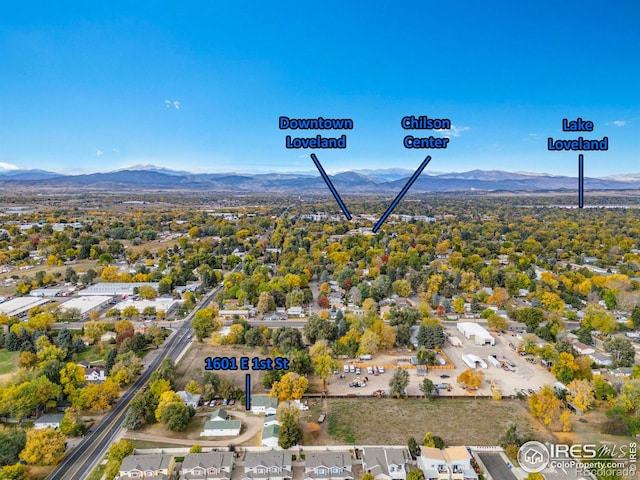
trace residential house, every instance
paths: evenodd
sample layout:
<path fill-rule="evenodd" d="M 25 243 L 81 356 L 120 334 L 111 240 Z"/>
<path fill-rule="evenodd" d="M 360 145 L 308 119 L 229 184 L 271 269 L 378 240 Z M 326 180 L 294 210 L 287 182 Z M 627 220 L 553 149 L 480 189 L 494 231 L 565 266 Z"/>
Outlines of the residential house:
<path fill-rule="evenodd" d="M 150 455 L 131 455 L 123 459 L 119 471 L 119 478 L 152 478 L 160 480 L 168 480 L 173 472 L 174 466 L 174 459 L 171 455 L 152 454 Z"/>
<path fill-rule="evenodd" d="M 595 349 L 592 347 L 585 344 L 581 342 L 577 342 L 573 344 L 573 346 L 578 355 L 589 355 L 595 353 Z"/>
<path fill-rule="evenodd" d="M 228 420 L 228 416 L 226 410 L 218 409 L 212 413 L 209 421 L 205 422 L 204 429 L 200 436 L 210 436 L 214 437 L 219 436 L 237 436 L 240 434 L 242 423 L 240 420 Z"/>
<path fill-rule="evenodd" d="M 273 425 L 279 425 L 279 423 L 276 415 L 266 415 L 264 418 L 264 425 L 265 427 Z"/>
<path fill-rule="evenodd" d="M 210 418 L 211 421 L 224 421 L 228 419 L 228 414 L 226 410 L 222 409 L 216 409 L 211 413 Z"/>
<path fill-rule="evenodd" d="M 60 429 L 60 424 L 65 414 L 46 414 L 35 420 L 33 428 L 36 429 L 44 429 L 48 428 L 53 429 Z"/>
<path fill-rule="evenodd" d="M 234 454 L 231 452 L 211 452 L 209 453 L 203 453 L 187 454 L 184 458 L 180 472 L 180 478 L 184 480 L 230 480 L 234 461 Z"/>
<path fill-rule="evenodd" d="M 278 401 L 277 398 L 270 397 L 266 395 L 251 395 L 251 411 L 254 413 L 263 413 L 266 415 L 275 415 L 277 412 Z"/>
<path fill-rule="evenodd" d="M 190 406 L 196 408 L 200 402 L 201 394 L 195 394 L 185 391 L 179 391 L 175 393 L 177 393 L 183 401 L 184 405 L 188 407 Z"/>
<path fill-rule="evenodd" d="M 410 456 L 406 448 L 374 447 L 364 447 L 362 456 L 363 464 L 362 463 L 363 472 L 367 472 L 373 475 L 375 480 L 406 480 L 407 474 L 407 470 L 406 465 Z"/>
<path fill-rule="evenodd" d="M 254 452 L 247 452 L 245 457 L 244 474 L 241 480 L 292 480 L 293 473 L 292 470 L 292 454 L 288 451 L 280 450 L 282 451 Z"/>
<path fill-rule="evenodd" d="M 223 436 L 225 437 L 238 436 L 241 430 L 242 422 L 239 420 L 211 421 L 212 420 L 205 422 L 203 433 L 202 431 L 199 436 L 216 437 Z"/>
<path fill-rule="evenodd" d="M 223 319 L 232 319 L 235 317 L 247 319 L 247 318 L 255 316 L 254 310 L 238 309 L 224 309 L 219 311 L 219 317 Z"/>
<path fill-rule="evenodd" d="M 611 356 L 599 352 L 595 352 L 588 355 L 596 364 L 601 365 L 606 367 L 610 367 L 611 366 L 613 362 L 612 361 Z"/>
<path fill-rule="evenodd" d="M 290 318 L 291 317 L 303 318 L 305 315 L 303 308 L 299 306 L 292 306 L 287 310 L 287 314 Z"/>
<path fill-rule="evenodd" d="M 279 445 L 279 435 L 280 425 L 270 425 L 263 428 L 262 439 L 262 446 L 265 447 L 277 448 Z"/>
<path fill-rule="evenodd" d="M 85 380 L 88 382 L 101 382 L 105 381 L 107 377 L 106 374 L 105 367 L 100 365 L 93 365 L 86 361 L 82 361 L 77 364 L 84 369 L 85 373 Z"/>
<path fill-rule="evenodd" d="M 117 336 L 118 335 L 114 332 L 109 331 L 101 335 L 100 340 L 101 342 L 110 343 L 115 343 Z"/>
<path fill-rule="evenodd" d="M 478 477 L 471 465 L 471 455 L 465 446 L 461 446 L 449 447 L 441 450 L 437 448 L 421 446 L 421 454 L 417 459 L 417 464 L 424 474 L 426 480 L 477 480 Z"/>
<path fill-rule="evenodd" d="M 347 452 L 315 452 L 306 454 L 304 476 L 304 480 L 351 480 L 355 477 L 352 472 L 352 460 L 351 455 Z"/>
<path fill-rule="evenodd" d="M 527 326 L 525 323 L 512 321 L 508 323 L 507 330 L 508 332 L 516 334 L 523 334 L 527 332 Z"/>

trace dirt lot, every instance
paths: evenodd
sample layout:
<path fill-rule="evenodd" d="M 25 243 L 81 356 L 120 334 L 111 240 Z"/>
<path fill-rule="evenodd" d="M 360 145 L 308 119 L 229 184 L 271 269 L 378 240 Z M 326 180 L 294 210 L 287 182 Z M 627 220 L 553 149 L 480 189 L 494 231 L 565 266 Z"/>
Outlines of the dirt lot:
<path fill-rule="evenodd" d="M 320 427 L 320 432 L 305 435 L 305 444 L 312 445 L 351 444 L 405 444 L 411 435 L 420 441 L 427 432 L 441 436 L 447 445 L 496 445 L 501 434 L 512 423 L 517 424 L 523 432 L 527 432 L 542 440 L 552 440 L 552 436 L 537 423 L 528 413 L 524 402 L 516 400 L 501 401 L 466 399 L 444 399 L 432 401 L 417 399 L 388 399 L 359 398 L 355 399 L 326 399 L 322 403 L 318 400 L 310 401 L 311 408 L 305 420 L 315 419 L 320 411 L 328 412 L 327 420 Z"/>

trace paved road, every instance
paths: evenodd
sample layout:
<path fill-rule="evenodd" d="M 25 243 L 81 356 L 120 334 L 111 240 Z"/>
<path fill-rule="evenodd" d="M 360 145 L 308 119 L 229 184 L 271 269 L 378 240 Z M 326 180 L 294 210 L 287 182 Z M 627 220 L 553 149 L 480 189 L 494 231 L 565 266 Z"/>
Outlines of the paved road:
<path fill-rule="evenodd" d="M 87 436 L 72 450 L 67 454 L 63 460 L 47 478 L 51 480 L 75 480 L 87 478 L 97 463 L 102 459 L 108 448 L 118 435 L 128 406 L 135 393 L 147 382 L 152 372 L 156 370 L 165 358 L 176 359 L 191 341 L 191 322 L 196 311 L 206 307 L 213 299 L 215 295 L 222 287 L 217 287 L 208 294 L 189 315 L 182 324 L 169 338 L 159 354 L 106 415 L 102 421 L 92 433 Z M 240 268 L 240 264 L 235 268 Z"/>
<path fill-rule="evenodd" d="M 479 458 L 481 459 L 488 471 L 488 472 L 494 480 L 517 480 L 517 478 L 511 470 L 506 465 L 499 453 L 478 453 Z"/>

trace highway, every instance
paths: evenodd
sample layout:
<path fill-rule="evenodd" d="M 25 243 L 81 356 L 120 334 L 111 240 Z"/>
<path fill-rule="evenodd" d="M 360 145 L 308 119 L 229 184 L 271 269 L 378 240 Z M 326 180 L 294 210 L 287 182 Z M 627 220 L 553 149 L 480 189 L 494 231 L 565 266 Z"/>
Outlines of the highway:
<path fill-rule="evenodd" d="M 126 413 L 128 405 L 135 394 L 148 380 L 152 372 L 156 370 L 165 358 L 171 358 L 175 360 L 191 341 L 191 322 L 196 312 L 207 306 L 222 287 L 218 286 L 210 292 L 206 296 L 186 318 L 181 327 L 171 335 L 162 348 L 161 352 L 151 364 L 144 371 L 117 402 L 91 434 L 87 435 L 76 447 L 69 451 L 63 460 L 47 478 L 53 480 L 78 480 L 87 478 L 95 467 L 102 459 L 122 428 L 122 422 Z M 233 270 L 240 269 L 241 263 Z"/>

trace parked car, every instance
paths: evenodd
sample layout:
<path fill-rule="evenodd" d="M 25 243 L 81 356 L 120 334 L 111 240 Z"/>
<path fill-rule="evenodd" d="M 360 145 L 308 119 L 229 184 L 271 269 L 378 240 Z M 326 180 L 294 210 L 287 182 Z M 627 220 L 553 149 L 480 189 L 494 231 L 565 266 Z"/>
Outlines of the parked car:
<path fill-rule="evenodd" d="M 440 378 L 447 379 L 445 378 L 450 378 L 450 376 L 446 374 L 442 374 L 441 376 L 440 374 Z"/>
<path fill-rule="evenodd" d="M 344 373 L 349 373 L 349 367 L 348 365 L 344 365 L 343 369 Z"/>
<path fill-rule="evenodd" d="M 351 373 L 355 373 L 356 371 L 356 370 L 354 365 L 350 365 L 349 368 L 349 372 Z"/>
<path fill-rule="evenodd" d="M 378 366 L 378 370 L 380 374 L 383 374 L 385 371 L 384 367 L 382 366 Z"/>
<path fill-rule="evenodd" d="M 367 372 L 370 376 L 371 375 L 373 374 L 373 370 L 372 367 L 367 367 Z"/>
<path fill-rule="evenodd" d="M 361 374 L 361 370 L 360 368 L 356 368 L 355 371 L 356 375 L 360 375 Z"/>

